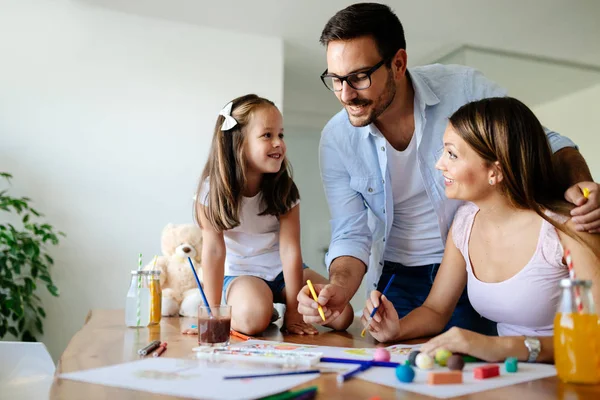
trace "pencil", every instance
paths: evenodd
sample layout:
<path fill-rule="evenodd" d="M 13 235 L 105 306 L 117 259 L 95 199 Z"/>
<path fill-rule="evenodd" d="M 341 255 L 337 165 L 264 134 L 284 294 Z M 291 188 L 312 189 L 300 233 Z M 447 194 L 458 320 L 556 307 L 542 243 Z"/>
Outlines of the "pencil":
<path fill-rule="evenodd" d="M 381 305 L 381 297 L 380 300 L 380 304 L 372 310 L 368 321 L 366 326 L 364 328 L 361 333 L 361 337 L 365 337 L 366 332 L 370 325 L 374 316 L 378 309 Z M 395 277 L 395 274 L 393 274 L 387 284 L 382 294 L 382 297 L 385 296 Z"/>
<path fill-rule="evenodd" d="M 321 363 L 330 363 L 353 364 L 358 364 L 360 365 L 371 364 L 371 366 L 376 367 L 396 368 L 398 366 L 402 364 L 394 362 L 374 361 L 363 360 L 353 359 L 335 358 L 325 357 L 321 357 L 320 360 Z"/>
<path fill-rule="evenodd" d="M 319 314 L 324 322 L 326 320 L 322 307 L 318 302 L 318 298 L 315 291 L 311 281 L 309 280 L 307 280 L 307 284 L 315 302 L 317 302 Z"/>
<path fill-rule="evenodd" d="M 252 340 L 253 338 L 244 334 L 231 329 L 230 331 L 230 335 L 238 338 L 244 340 Z"/>
<path fill-rule="evenodd" d="M 294 375 L 315 374 L 320 373 L 320 370 L 306 370 L 302 371 L 295 371 L 281 372 L 265 374 L 249 375 L 227 376 L 222 379 L 229 380 L 246 379 L 263 378 L 274 377 Z"/>
<path fill-rule="evenodd" d="M 585 186 L 582 190 L 582 193 L 585 198 L 588 199 L 590 194 L 590 190 L 586 187 Z"/>
<path fill-rule="evenodd" d="M 297 399 L 303 396 L 311 393 L 314 394 L 317 392 L 318 386 L 313 386 L 311 387 L 294 391 L 289 391 L 281 393 L 266 397 L 262 400 L 280 400 Z"/>
<path fill-rule="evenodd" d="M 342 383 L 351 378 L 355 375 L 368 369 L 372 366 L 371 362 L 360 365 L 358 368 L 357 368 L 353 370 L 337 376 L 337 381 L 338 383 Z"/>

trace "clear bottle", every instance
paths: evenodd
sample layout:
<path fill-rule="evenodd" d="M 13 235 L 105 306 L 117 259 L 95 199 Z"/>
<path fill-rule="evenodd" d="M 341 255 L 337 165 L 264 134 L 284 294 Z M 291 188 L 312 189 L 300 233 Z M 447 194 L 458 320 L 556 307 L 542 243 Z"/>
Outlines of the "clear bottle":
<path fill-rule="evenodd" d="M 162 291 L 160 283 L 160 271 L 156 270 L 151 270 L 149 277 L 149 285 L 151 297 L 150 314 L 150 325 L 159 324 L 161 319 L 162 299 Z"/>
<path fill-rule="evenodd" d="M 559 378 L 565 382 L 595 384 L 600 383 L 600 321 L 595 309 L 591 289 L 592 283 L 588 280 L 578 280 L 564 279 L 560 281 L 561 295 L 556 316 L 554 320 L 554 342 L 555 364 Z"/>
<path fill-rule="evenodd" d="M 149 279 L 150 275 L 148 271 L 131 271 L 131 281 L 128 293 L 126 298 L 125 317 L 126 326 L 131 327 L 146 327 L 150 321 L 150 315 L 151 295 L 149 285 Z"/>

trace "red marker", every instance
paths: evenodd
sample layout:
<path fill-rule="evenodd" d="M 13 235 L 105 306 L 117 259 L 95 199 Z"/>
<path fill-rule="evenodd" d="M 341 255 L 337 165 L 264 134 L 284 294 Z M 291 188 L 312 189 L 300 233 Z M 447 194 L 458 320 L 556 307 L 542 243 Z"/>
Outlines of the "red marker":
<path fill-rule="evenodd" d="M 163 342 L 153 354 L 153 357 L 157 357 L 161 356 L 162 352 L 163 354 L 165 350 L 166 351 L 167 346 L 167 342 Z"/>

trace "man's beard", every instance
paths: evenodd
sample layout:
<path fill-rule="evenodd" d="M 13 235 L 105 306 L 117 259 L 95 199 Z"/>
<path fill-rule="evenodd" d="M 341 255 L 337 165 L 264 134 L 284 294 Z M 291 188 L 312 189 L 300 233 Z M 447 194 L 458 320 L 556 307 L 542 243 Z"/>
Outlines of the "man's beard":
<path fill-rule="evenodd" d="M 356 127 L 363 127 L 371 124 L 386 110 L 395 98 L 396 91 L 396 87 L 390 71 L 386 84 L 385 89 L 383 93 L 376 103 L 372 100 L 361 98 L 356 98 L 347 103 L 343 103 L 346 109 L 349 120 L 352 125 Z M 347 107 L 352 106 L 362 106 L 367 107 L 373 104 L 375 104 L 375 106 L 368 115 L 361 117 L 353 117 L 348 111 Z"/>

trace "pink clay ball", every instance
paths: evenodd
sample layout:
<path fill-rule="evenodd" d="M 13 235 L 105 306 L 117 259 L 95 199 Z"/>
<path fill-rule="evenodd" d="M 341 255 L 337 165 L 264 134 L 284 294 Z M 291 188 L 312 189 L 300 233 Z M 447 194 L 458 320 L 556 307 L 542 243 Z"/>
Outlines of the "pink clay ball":
<path fill-rule="evenodd" d="M 390 362 L 391 356 L 388 350 L 384 348 L 377 348 L 374 354 L 374 361 L 386 362 Z"/>

